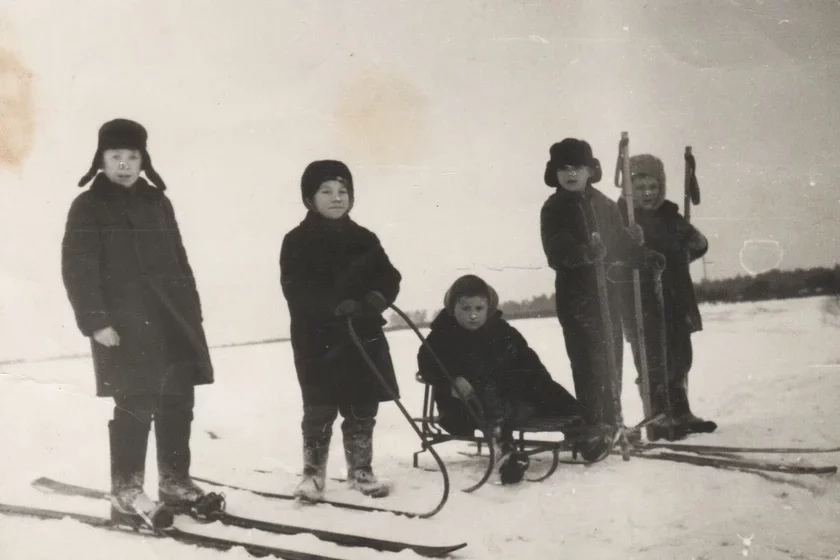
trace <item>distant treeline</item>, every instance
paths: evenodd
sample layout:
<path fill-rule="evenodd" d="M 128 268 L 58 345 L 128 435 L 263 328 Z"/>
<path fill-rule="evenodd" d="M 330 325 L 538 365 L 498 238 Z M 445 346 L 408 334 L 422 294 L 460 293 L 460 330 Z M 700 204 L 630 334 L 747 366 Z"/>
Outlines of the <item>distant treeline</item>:
<path fill-rule="evenodd" d="M 699 301 L 714 303 L 725 302 L 754 301 L 840 294 L 840 264 L 832 268 L 817 268 L 783 271 L 776 269 L 754 276 L 739 276 L 721 280 L 703 281 L 695 285 L 695 291 Z"/>
<path fill-rule="evenodd" d="M 776 269 L 754 276 L 739 276 L 717 280 L 705 280 L 695 285 L 695 292 L 699 302 L 718 303 L 783 299 L 824 295 L 840 295 L 840 264 L 832 268 L 818 268 L 787 270 L 783 271 Z M 555 315 L 555 294 L 538 296 L 522 301 L 506 301 L 499 307 L 507 319 L 551 317 Z M 425 327 L 434 316 L 425 311 L 405 312 L 417 326 Z M 388 329 L 405 328 L 405 323 L 396 314 L 392 314 L 389 319 Z"/>

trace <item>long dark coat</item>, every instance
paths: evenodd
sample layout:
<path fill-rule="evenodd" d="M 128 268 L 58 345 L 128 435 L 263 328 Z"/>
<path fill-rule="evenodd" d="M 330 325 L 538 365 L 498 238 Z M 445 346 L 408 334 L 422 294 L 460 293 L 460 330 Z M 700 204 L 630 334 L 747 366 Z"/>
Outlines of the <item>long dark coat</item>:
<path fill-rule="evenodd" d="M 640 279 L 645 345 L 650 385 L 652 413 L 666 411 L 668 402 L 671 406 L 670 413 L 678 416 L 688 412 L 687 379 L 693 358 L 690 334 L 703 328 L 689 267 L 690 263 L 702 257 L 708 251 L 708 243 L 704 236 L 679 214 L 678 205 L 666 199 L 657 209 L 636 209 L 634 215 L 644 234 L 646 246 L 666 256 L 666 266 L 661 276 L 662 306 L 660 310 L 654 278 L 649 271 L 641 271 Z M 625 324 L 625 332 L 632 346 L 637 371 L 641 370 L 640 351 L 637 333 L 633 286 L 628 283 L 623 286 L 624 291 L 622 317 Z M 628 221 L 626 200 L 622 198 L 618 201 L 622 219 Z M 666 387 L 669 401 L 665 399 Z"/>
<path fill-rule="evenodd" d="M 617 204 L 589 184 L 583 193 L 573 193 L 560 188 L 545 202 L 541 211 L 541 234 L 543 247 L 549 265 L 555 272 L 556 307 L 558 318 L 563 328 L 566 348 L 571 364 L 577 397 L 586 410 L 586 418 L 588 423 L 603 422 L 614 424 L 619 412 L 614 405 L 620 393 L 623 347 L 620 290 L 616 283 L 609 281 L 607 286 L 612 332 L 607 334 L 606 326 L 602 323 L 595 269 L 594 265 L 586 262 L 584 250 L 594 232 L 598 232 L 607 250 L 604 264 L 610 271 L 609 278 L 614 279 L 619 271 L 643 266 L 647 250 L 637 245 L 623 227 Z M 608 344 L 612 347 L 617 366 L 616 379 L 609 370 L 607 358 Z"/>
<path fill-rule="evenodd" d="M 111 182 L 101 173 L 88 189 L 74 200 L 68 215 L 62 249 L 62 273 L 65 287 L 81 332 L 90 338 L 97 330 L 110 326 L 116 330 L 120 339 L 119 346 L 105 347 L 91 339 L 97 396 L 180 393 L 195 385 L 213 383 L 213 371 L 202 323 L 201 306 L 194 277 L 185 252 L 171 202 L 160 190 L 141 179 L 129 189 Z"/>
<path fill-rule="evenodd" d="M 518 330 L 505 321 L 498 311 L 490 317 L 483 327 L 475 331 L 470 331 L 459 326 L 457 321 L 444 309 L 432 322 L 427 341 L 452 378 L 460 376 L 468 380 L 481 398 L 486 415 L 493 407 L 495 415 L 516 414 L 518 405 L 525 405 L 535 417 L 565 417 L 581 415 L 582 411 L 576 400 L 559 384 L 555 382 L 537 355 Z M 427 348 L 421 345 L 417 358 L 421 379 L 433 386 L 433 395 L 441 417 L 440 424 L 452 434 L 471 433 L 477 427 L 462 402 L 451 394 L 451 384 Z"/>
<path fill-rule="evenodd" d="M 345 319 L 336 318 L 335 309 L 339 303 L 348 299 L 359 301 L 370 291 L 379 291 L 389 303 L 395 300 L 399 292 L 401 275 L 391 263 L 375 234 L 355 223 L 347 216 L 338 220 L 329 220 L 310 210 L 303 221 L 285 236 L 280 253 L 281 286 L 287 301 L 291 318 L 291 339 L 297 373 L 304 404 L 327 405 L 355 404 L 387 401 L 392 399 L 371 371 L 350 338 Z M 367 352 L 392 388 L 399 393 L 388 344 L 382 329 L 386 322 L 379 314 L 370 314 L 353 319 L 353 325 Z"/>
<path fill-rule="evenodd" d="M 666 199 L 656 210 L 636 209 L 634 213 L 635 220 L 641 227 L 644 233 L 645 246 L 666 256 L 666 266 L 662 274 L 663 294 L 668 316 L 680 323 L 679 329 L 688 329 L 689 333 L 702 330 L 702 322 L 690 273 L 690 263 L 704 256 L 708 249 L 708 244 L 698 230 L 680 215 L 678 205 Z M 641 276 L 643 288 L 643 309 L 651 311 L 655 308 L 652 301 L 647 301 L 654 297 L 652 276 L 644 271 Z M 623 198 L 618 201 L 622 219 L 628 221 L 626 202 Z M 635 309 L 631 306 L 626 310 L 633 315 Z M 624 298 L 624 301 L 632 304 L 632 299 Z"/>

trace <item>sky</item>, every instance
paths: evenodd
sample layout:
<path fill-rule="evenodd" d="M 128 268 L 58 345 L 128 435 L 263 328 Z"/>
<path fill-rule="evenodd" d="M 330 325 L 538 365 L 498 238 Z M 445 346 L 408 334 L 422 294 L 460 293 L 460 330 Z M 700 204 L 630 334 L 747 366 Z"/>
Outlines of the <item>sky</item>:
<path fill-rule="evenodd" d="M 445 289 L 461 274 L 476 272 L 497 288 L 503 300 L 518 300 L 553 291 L 553 272 L 547 267 L 539 236 L 539 210 L 552 191 L 541 180 L 550 145 L 568 136 L 588 139 L 606 171 L 597 188 L 617 199 L 612 177 L 620 131 L 629 131 L 631 153 L 651 152 L 665 160 L 670 199 L 683 206 L 683 151 L 690 144 L 697 160 L 702 203 L 692 209 L 692 222 L 711 239 L 705 270 L 709 278 L 836 264 L 840 250 L 837 226 L 840 216 L 840 113 L 840 2 L 833 0 L 569 0 L 329 1 L 285 2 L 222 0 L 75 1 L 3 0 L 0 15 L 0 357 L 28 355 L 85 343 L 76 329 L 60 278 L 60 244 L 68 208 L 94 153 L 99 125 L 117 116 L 136 119 L 147 127 L 154 166 L 167 182 L 205 308 L 205 324 L 211 344 L 287 335 L 289 315 L 279 287 L 278 254 L 283 235 L 304 217 L 298 180 L 309 161 L 337 157 L 353 170 L 357 197 L 352 218 L 375 232 L 404 278 L 397 304 L 405 309 L 438 309 Z M 704 276 L 698 262 L 691 269 L 696 281 Z"/>

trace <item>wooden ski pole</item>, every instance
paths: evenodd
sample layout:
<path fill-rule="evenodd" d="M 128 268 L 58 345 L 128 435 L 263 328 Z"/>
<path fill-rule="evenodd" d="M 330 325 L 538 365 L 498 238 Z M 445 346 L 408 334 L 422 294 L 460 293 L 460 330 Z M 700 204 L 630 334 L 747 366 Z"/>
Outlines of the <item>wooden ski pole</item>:
<path fill-rule="evenodd" d="M 615 356 L 616 350 L 612 318 L 609 307 L 609 294 L 607 288 L 606 270 L 602 259 L 594 263 L 596 276 L 601 324 L 608 368 L 610 376 L 609 383 L 611 404 L 612 404 L 618 437 L 623 459 L 628 462 L 630 458 L 629 444 L 625 430 L 621 401 L 620 374 Z M 594 231 L 587 225 L 587 233 L 593 241 L 601 239 L 598 231 Z"/>
<path fill-rule="evenodd" d="M 640 370 L 642 399 L 644 419 L 642 424 L 646 424 L 646 434 L 649 440 L 653 437 L 653 428 L 650 422 L 652 413 L 648 357 L 646 346 L 644 323 L 641 295 L 641 288 L 640 275 L 638 269 L 632 269 L 634 292 L 634 298 L 637 344 L 640 361 Z M 621 187 L 625 196 L 629 227 L 633 228 L 636 224 L 634 212 L 633 191 L 630 173 L 629 150 L 629 132 L 622 132 L 619 146 L 621 169 Z"/>

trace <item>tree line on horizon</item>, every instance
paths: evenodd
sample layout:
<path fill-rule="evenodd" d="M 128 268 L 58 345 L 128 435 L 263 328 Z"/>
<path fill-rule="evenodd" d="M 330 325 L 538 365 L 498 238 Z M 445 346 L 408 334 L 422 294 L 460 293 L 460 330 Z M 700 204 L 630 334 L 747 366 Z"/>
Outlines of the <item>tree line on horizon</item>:
<path fill-rule="evenodd" d="M 756 275 L 742 275 L 716 280 L 704 280 L 694 284 L 698 302 L 712 304 L 784 299 L 829 295 L 840 296 L 840 263 L 832 268 L 822 267 L 803 269 L 783 270 L 775 269 Z M 555 293 L 539 295 L 522 301 L 506 301 L 500 304 L 499 308 L 507 319 L 541 318 L 555 316 Z M 410 320 L 419 327 L 427 327 L 435 315 L 425 310 L 405 311 Z M 389 317 L 387 329 L 398 329 L 406 327 L 406 323 L 394 312 Z"/>

